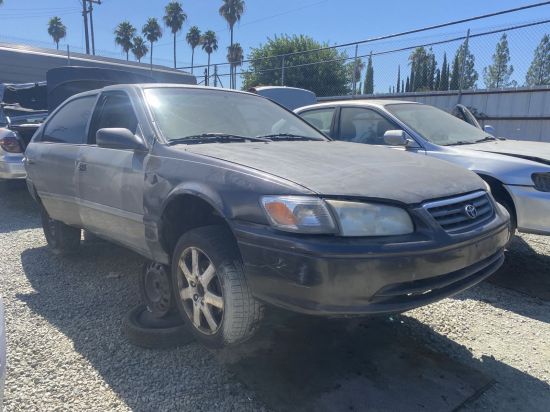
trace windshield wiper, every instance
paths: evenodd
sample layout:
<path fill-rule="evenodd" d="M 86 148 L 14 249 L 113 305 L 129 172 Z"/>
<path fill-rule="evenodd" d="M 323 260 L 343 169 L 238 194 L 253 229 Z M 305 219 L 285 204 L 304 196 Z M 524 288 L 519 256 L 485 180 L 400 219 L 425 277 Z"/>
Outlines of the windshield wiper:
<path fill-rule="evenodd" d="M 493 141 L 497 140 L 497 138 L 493 136 L 487 136 L 483 138 L 475 141 L 475 143 L 477 143 L 489 141 Z"/>
<path fill-rule="evenodd" d="M 476 141 L 457 141 L 457 142 L 446 144 L 443 146 L 447 146 L 464 145 L 470 145 L 476 143 Z"/>
<path fill-rule="evenodd" d="M 324 140 L 316 138 L 288 133 L 276 133 L 274 134 L 265 135 L 261 136 L 258 136 L 258 138 L 266 138 L 272 140 L 310 140 L 319 141 Z"/>
<path fill-rule="evenodd" d="M 261 137 L 253 137 L 222 133 L 202 133 L 204 134 L 191 135 L 179 138 L 169 140 L 170 145 L 185 143 L 192 143 L 215 142 L 234 142 L 238 141 L 242 142 L 251 141 L 267 142 L 271 141 L 270 139 Z"/>

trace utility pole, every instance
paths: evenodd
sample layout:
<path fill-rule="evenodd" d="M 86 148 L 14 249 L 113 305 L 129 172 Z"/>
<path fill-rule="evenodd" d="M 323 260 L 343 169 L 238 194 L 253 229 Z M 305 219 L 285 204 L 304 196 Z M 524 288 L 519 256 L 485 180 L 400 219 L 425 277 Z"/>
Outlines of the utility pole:
<path fill-rule="evenodd" d="M 82 0 L 82 13 L 84 22 L 85 38 L 85 42 L 86 54 L 90 54 L 89 42 L 88 23 L 87 15 L 86 0 Z"/>
<path fill-rule="evenodd" d="M 91 36 L 92 54 L 95 55 L 95 38 L 94 34 L 93 15 L 93 5 L 94 3 L 100 5 L 101 5 L 101 0 L 88 0 L 89 2 L 89 8 L 90 22 Z"/>

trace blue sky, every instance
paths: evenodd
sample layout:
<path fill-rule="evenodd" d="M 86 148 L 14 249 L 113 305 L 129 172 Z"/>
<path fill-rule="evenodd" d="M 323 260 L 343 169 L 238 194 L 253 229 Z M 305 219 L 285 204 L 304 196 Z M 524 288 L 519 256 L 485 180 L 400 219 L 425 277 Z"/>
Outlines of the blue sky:
<path fill-rule="evenodd" d="M 318 40 L 332 44 L 352 41 L 472 16 L 531 3 L 536 1 L 499 0 L 495 1 L 463 0 L 459 3 L 455 0 L 387 0 L 383 1 L 355 0 L 247 0 L 245 13 L 235 32 L 235 40 L 241 43 L 245 51 L 264 42 L 268 36 L 279 34 L 307 34 Z M 69 44 L 74 51 L 84 47 L 80 0 L 4 0 L 4 6 L 0 8 L 0 41 L 13 41 L 42 46 L 53 46 L 45 28 L 50 16 L 59 15 L 68 27 L 68 35 L 64 42 Z M 94 9 L 96 48 L 101 54 L 122 58 L 122 54 L 113 41 L 113 29 L 121 20 L 128 19 L 139 29 L 149 16 L 162 17 L 166 0 L 104 0 L 102 5 Z M 475 32 L 543 19 L 550 18 L 550 5 L 512 14 L 411 36 L 406 39 L 361 46 L 359 53 L 364 54 L 432 41 L 464 34 L 468 27 Z M 204 30 L 211 29 L 218 33 L 220 49 L 212 55 L 212 62 L 225 62 L 226 48 L 229 42 L 229 33 L 225 22 L 218 14 L 220 0 L 183 0 L 183 6 L 188 16 L 183 32 L 178 36 L 178 66 L 190 64 L 190 50 L 184 42 L 185 31 L 193 24 Z M 533 51 L 545 31 L 550 33 L 550 24 L 509 34 L 512 58 L 520 84 L 530 62 Z M 408 51 L 375 59 L 375 82 L 377 91 L 383 91 L 393 82 L 395 67 L 399 64 L 405 67 Z M 478 60 L 480 75 L 483 66 L 489 63 L 498 35 L 472 41 L 472 50 L 479 54 Z M 155 59 L 157 63 L 171 65 L 171 35 L 167 32 L 155 48 Z M 459 43 L 433 47 L 439 61 L 444 50 L 452 55 Z M 206 63 L 206 54 L 197 50 L 195 62 Z M 354 54 L 351 48 L 347 53 Z"/>

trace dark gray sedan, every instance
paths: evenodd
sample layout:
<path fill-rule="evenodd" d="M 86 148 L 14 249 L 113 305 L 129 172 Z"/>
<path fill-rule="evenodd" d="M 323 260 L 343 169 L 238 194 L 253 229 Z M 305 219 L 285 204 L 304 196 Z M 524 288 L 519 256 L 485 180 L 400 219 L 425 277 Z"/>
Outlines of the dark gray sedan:
<path fill-rule="evenodd" d="M 503 248 L 509 238 L 509 217 L 505 209 L 495 203 L 485 184 L 475 173 L 439 160 L 362 145 L 331 141 L 296 115 L 262 97 L 247 93 L 199 87 L 168 85 L 113 86 L 72 97 L 51 114 L 25 151 L 28 189 L 41 205 L 44 231 L 49 244 L 57 254 L 78 249 L 82 228 L 125 246 L 151 259 L 142 284 L 149 309 L 160 316 L 174 305 L 196 336 L 205 343 L 218 346 L 239 342 L 251 336 L 262 316 L 262 306 L 267 303 L 298 312 L 322 315 L 360 315 L 403 311 L 438 300 L 474 285 L 494 272 L 503 262 Z"/>

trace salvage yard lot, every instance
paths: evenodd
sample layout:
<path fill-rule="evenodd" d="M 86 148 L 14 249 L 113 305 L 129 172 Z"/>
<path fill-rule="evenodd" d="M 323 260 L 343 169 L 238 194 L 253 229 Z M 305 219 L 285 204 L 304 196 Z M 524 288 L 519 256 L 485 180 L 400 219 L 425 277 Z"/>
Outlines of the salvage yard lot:
<path fill-rule="evenodd" d="M 548 411 L 550 402 L 550 238 L 524 234 L 515 240 L 503 269 L 490 280 L 453 298 L 397 316 L 365 319 L 330 320 L 302 317 L 272 310 L 258 337 L 238 348 L 214 352 L 194 343 L 176 349 L 159 351 L 135 348 L 125 341 L 120 328 L 125 313 L 139 302 L 136 275 L 144 262 L 142 258 L 121 248 L 99 241 L 86 243 L 78 255 L 64 258 L 53 255 L 47 250 L 36 208 L 22 185 L 0 185 L 0 292 L 6 304 L 8 348 L 8 370 L 4 408 L 8 411 L 25 410 L 322 410 L 504 410 Z"/>

